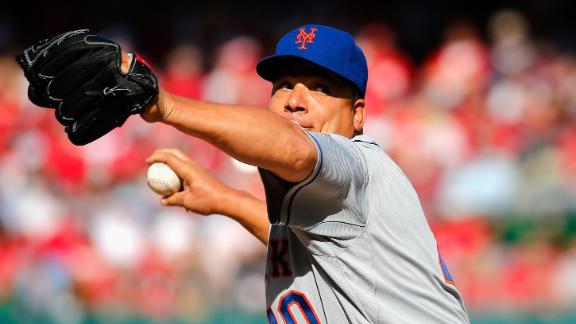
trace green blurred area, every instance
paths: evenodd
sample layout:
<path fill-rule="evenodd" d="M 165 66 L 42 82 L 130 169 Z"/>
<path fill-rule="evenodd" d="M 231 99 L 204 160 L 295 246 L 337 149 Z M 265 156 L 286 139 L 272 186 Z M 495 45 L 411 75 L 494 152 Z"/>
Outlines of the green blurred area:
<path fill-rule="evenodd" d="M 59 310 L 41 311 L 30 309 L 34 306 L 15 299 L 8 299 L 0 301 L 0 323 L 4 324 L 19 323 L 31 323 L 50 324 L 71 323 L 94 324 L 106 323 L 119 324 L 142 324 L 155 323 L 178 324 L 182 323 L 203 324 L 222 324 L 226 323 L 245 324 L 267 323 L 264 311 L 260 312 L 247 312 L 237 307 L 226 305 L 218 305 L 202 314 L 189 314 L 185 317 L 157 318 L 136 314 L 131 310 L 86 311 L 81 314 L 70 314 L 74 311 Z M 513 247 L 527 245 L 539 241 L 543 241 L 556 247 L 560 250 L 568 247 L 576 241 L 576 210 L 560 215 L 545 218 L 526 215 L 508 215 L 492 222 L 490 226 L 493 237 L 503 246 Z M 571 323 L 576 323 L 576 308 L 567 310 L 516 310 L 512 309 L 498 310 L 483 310 L 469 309 L 472 324 L 541 324 L 552 323 L 556 324 Z"/>
<path fill-rule="evenodd" d="M 250 313 L 229 307 L 224 307 L 215 312 L 208 314 L 203 314 L 202 319 L 194 320 L 187 318 L 154 318 L 146 317 L 135 314 L 128 314 L 116 315 L 97 313 L 85 314 L 79 317 L 77 314 L 67 317 L 66 313 L 55 316 L 46 312 L 36 312 L 22 307 L 22 305 L 14 301 L 9 301 L 0 304 L 0 323 L 4 324 L 21 323 L 54 324 L 71 323 L 94 324 L 150 324 L 154 323 L 177 324 L 223 324 L 227 323 L 244 324 L 266 323 L 265 313 Z"/>
<path fill-rule="evenodd" d="M 559 248 L 563 248 L 569 246 L 576 238 L 576 211 L 571 211 L 561 215 L 554 215 L 554 217 L 533 217 L 529 215 L 508 215 L 499 219 L 492 224 L 492 229 L 497 240 L 504 245 L 512 246 L 525 244 L 536 241 L 545 241 L 550 243 Z"/>
<path fill-rule="evenodd" d="M 551 314 L 533 313 L 519 314 L 515 313 L 493 314 L 485 314 L 483 315 L 471 316 L 471 323 L 474 324 L 546 324 L 550 323 L 559 324 L 563 324 L 576 323 L 576 312 L 568 312 L 566 313 Z"/>
<path fill-rule="evenodd" d="M 103 323 L 120 324 L 150 324 L 154 323 L 177 324 L 226 324 L 230 323 L 239 324 L 258 324 L 267 323 L 264 312 L 260 314 L 248 313 L 232 308 L 223 308 L 218 311 L 208 315 L 204 318 L 200 320 L 196 320 L 172 318 L 153 319 L 131 314 L 121 316 L 117 316 L 101 314 L 88 314 L 79 321 L 68 319 L 54 319 L 48 314 L 40 312 L 31 312 L 23 309 L 13 301 L 0 304 L 0 323 L 6 324 L 21 323 L 55 324 L 66 323 L 99 324 Z M 525 313 L 505 312 L 494 314 L 487 313 L 479 314 L 471 314 L 471 324 L 547 324 L 549 323 L 560 324 L 576 323 L 576 309 L 575 311 L 548 313 Z"/>

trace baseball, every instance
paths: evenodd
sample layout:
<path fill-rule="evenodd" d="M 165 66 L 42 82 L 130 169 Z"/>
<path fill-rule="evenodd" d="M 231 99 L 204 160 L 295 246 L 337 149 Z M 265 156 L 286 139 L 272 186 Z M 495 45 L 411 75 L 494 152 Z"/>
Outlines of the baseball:
<path fill-rule="evenodd" d="M 160 162 L 155 162 L 149 166 L 146 179 L 148 185 L 152 190 L 160 195 L 165 196 L 169 196 L 181 190 L 182 188 L 182 181 L 178 176 L 167 164 Z"/>

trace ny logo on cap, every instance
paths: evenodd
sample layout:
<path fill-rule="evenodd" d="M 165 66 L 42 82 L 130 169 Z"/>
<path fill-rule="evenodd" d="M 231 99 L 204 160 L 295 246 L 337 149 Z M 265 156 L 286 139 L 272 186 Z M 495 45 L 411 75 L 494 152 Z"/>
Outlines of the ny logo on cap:
<path fill-rule="evenodd" d="M 297 48 L 300 49 L 307 49 L 306 44 L 306 43 L 313 44 L 313 40 L 316 36 L 315 33 L 317 29 L 318 28 L 311 28 L 309 33 L 305 32 L 305 28 L 300 28 L 299 32 L 296 38 L 296 44 L 302 44 Z"/>

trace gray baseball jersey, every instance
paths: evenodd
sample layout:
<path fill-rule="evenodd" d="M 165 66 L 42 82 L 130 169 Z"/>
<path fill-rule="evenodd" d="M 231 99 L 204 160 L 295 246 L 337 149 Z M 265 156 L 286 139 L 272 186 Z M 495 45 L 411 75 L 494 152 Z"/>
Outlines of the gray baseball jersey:
<path fill-rule="evenodd" d="M 318 152 L 318 161 L 313 173 L 305 180 L 297 184 L 288 183 L 265 170 L 259 170 L 264 183 L 271 226 L 269 238 L 266 283 L 267 315 L 270 323 L 469 323 L 461 295 L 454 285 L 438 252 L 436 241 L 427 223 L 416 192 L 401 170 L 373 140 L 363 135 L 349 139 L 335 134 L 307 133 L 316 145 Z"/>

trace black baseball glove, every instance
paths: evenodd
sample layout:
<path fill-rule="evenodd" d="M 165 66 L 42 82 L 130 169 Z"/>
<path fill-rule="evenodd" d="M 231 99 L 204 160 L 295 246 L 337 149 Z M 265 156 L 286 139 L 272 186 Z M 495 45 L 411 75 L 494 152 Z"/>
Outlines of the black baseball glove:
<path fill-rule="evenodd" d="M 147 64 L 132 53 L 133 58 L 127 74 L 121 73 L 121 48 L 117 43 L 85 30 L 77 30 L 64 33 L 52 38 L 43 40 L 33 45 L 17 55 L 16 59 L 22 68 L 30 84 L 28 90 L 29 99 L 35 104 L 42 107 L 55 108 L 56 119 L 64 126 L 70 140 L 74 145 L 84 145 L 97 139 L 123 124 L 130 115 L 140 113 L 156 100 L 158 92 L 157 78 Z"/>

